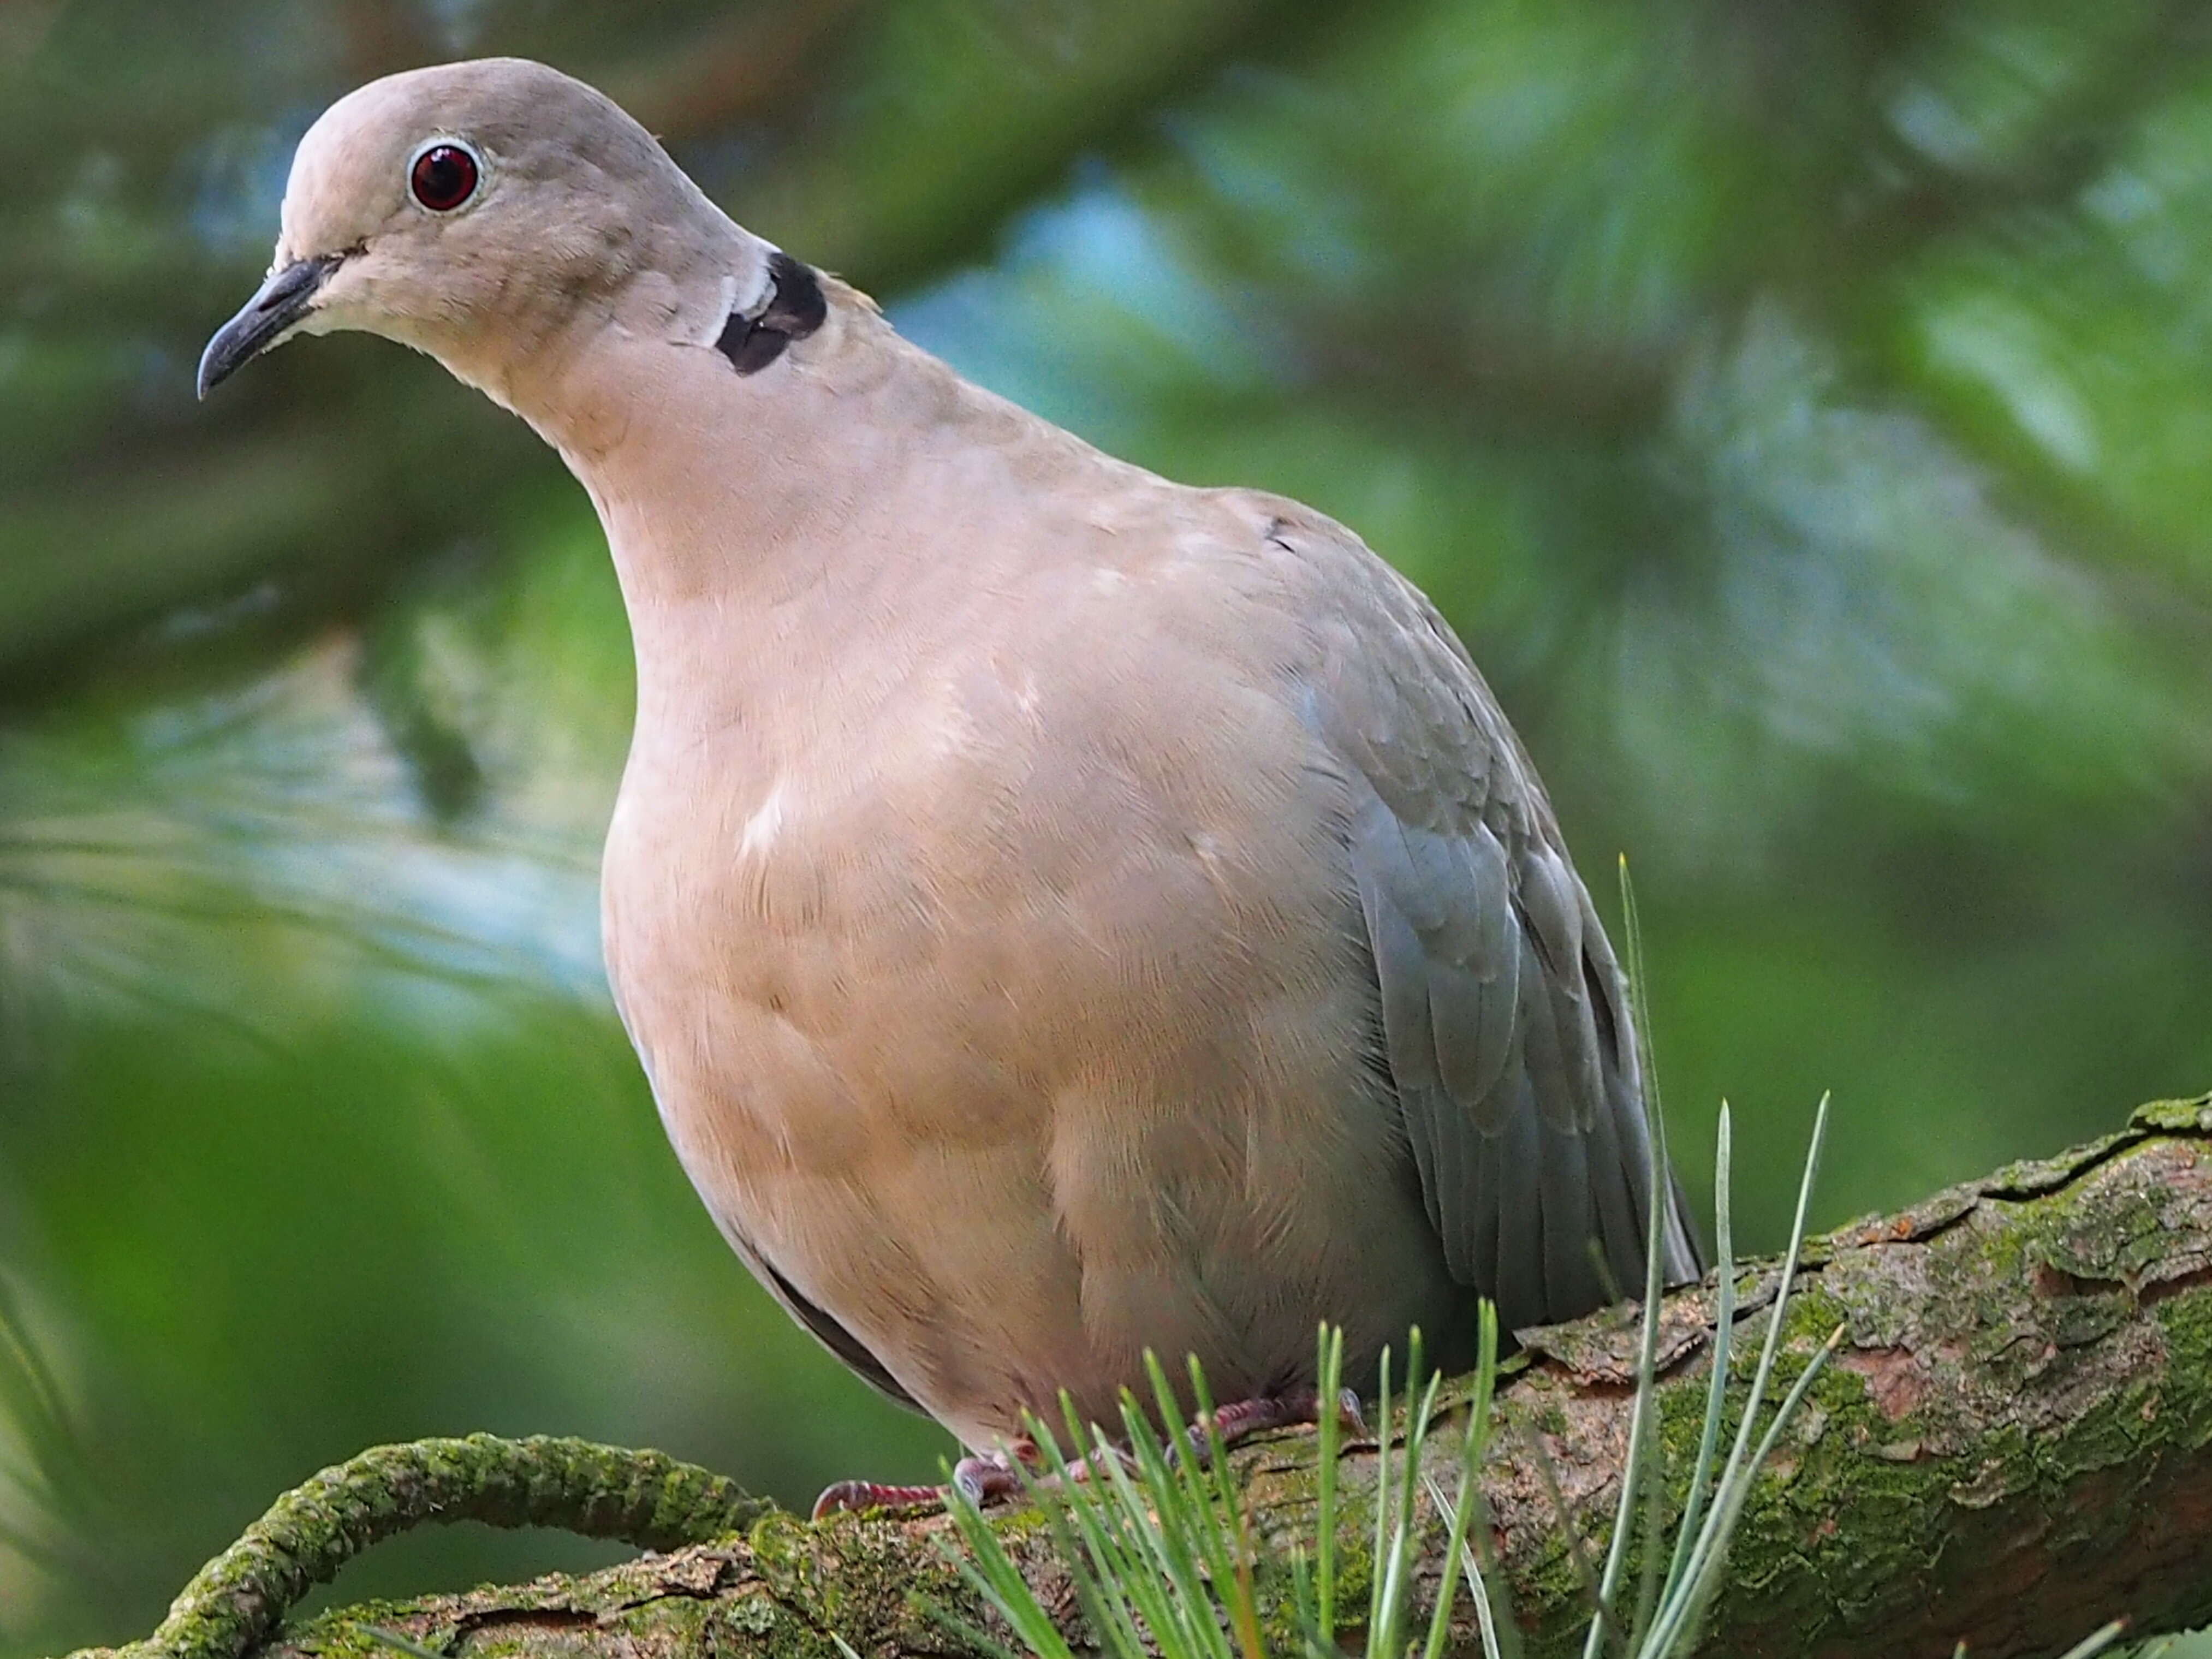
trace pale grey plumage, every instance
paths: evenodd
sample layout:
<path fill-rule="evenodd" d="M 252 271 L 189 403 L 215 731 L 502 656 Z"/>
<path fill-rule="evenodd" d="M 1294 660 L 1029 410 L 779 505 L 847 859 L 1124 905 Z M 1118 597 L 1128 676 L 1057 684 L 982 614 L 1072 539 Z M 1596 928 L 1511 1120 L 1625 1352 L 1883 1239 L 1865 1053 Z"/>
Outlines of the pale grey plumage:
<path fill-rule="evenodd" d="M 1224 1396 L 1279 1389 L 1310 1370 L 1315 1321 L 1344 1321 L 1356 1364 L 1417 1318 L 1449 1356 L 1466 1352 L 1474 1289 L 1495 1293 L 1509 1325 L 1585 1312 L 1614 1281 L 1640 1283 L 1647 1188 L 1642 1089 L 1620 972 L 1528 761 L 1462 647 L 1426 601 L 1341 526 L 1279 497 L 1169 484 L 981 392 L 896 337 L 865 300 L 730 224 L 611 103 L 541 67 L 502 59 L 392 76 L 337 105 L 301 143 L 270 289 L 210 346 L 206 382 L 293 329 L 366 328 L 417 344 L 532 422 L 582 479 L 609 533 L 638 650 L 639 725 L 606 852 L 610 975 L 678 1150 L 719 1224 L 773 1295 L 857 1370 L 982 1446 L 1065 1388 L 1105 1421 L 1146 1346 L 1198 1352 Z M 482 198 L 448 216 L 410 209 L 399 175 L 441 134 L 483 153 Z M 1668 1277 L 1696 1271 L 1694 1245 L 1669 1221 Z"/>

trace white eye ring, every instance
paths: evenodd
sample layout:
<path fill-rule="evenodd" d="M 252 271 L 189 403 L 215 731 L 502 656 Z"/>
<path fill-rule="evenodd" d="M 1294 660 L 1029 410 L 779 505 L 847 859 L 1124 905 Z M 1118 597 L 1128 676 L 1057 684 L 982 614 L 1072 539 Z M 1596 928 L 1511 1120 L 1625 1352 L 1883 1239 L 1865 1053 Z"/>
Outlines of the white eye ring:
<path fill-rule="evenodd" d="M 480 198 L 489 172 L 482 154 L 473 144 L 458 137 L 441 135 L 424 141 L 410 155 L 405 171 L 406 189 L 410 200 L 420 209 L 440 216 L 458 212 Z"/>

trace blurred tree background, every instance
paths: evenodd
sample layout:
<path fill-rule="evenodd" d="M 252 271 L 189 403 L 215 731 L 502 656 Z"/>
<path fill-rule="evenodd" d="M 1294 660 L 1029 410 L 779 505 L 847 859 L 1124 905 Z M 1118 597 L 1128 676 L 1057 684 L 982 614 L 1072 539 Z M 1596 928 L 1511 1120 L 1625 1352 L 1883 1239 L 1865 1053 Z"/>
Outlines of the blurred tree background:
<path fill-rule="evenodd" d="M 684 1186 L 605 995 L 596 955 L 595 854 L 628 731 L 629 645 L 584 495 L 525 429 L 417 357 L 358 336 L 295 344 L 196 407 L 192 362 L 265 264 L 291 145 L 330 99 L 386 70 L 495 51 L 542 57 L 612 92 L 744 223 L 880 295 L 900 326 L 976 377 L 1127 457 L 1187 480 L 1273 486 L 1345 519 L 1437 595 L 1485 665 L 1551 782 L 1584 871 L 1608 907 L 1616 849 L 1638 869 L 1676 1143 L 1701 1203 L 1717 1100 L 1738 1103 L 1740 1216 L 1772 1249 L 1814 1097 L 1840 1102 L 1821 1213 L 1830 1222 L 2116 1126 L 2136 1101 L 2212 1085 L 2212 6 L 2135 0 L 670 0 L 610 8 L 558 0 L 0 0 L 0 1297 L 24 1350 L 0 1355 L 0 1656 L 143 1634 L 182 1580 L 288 1484 L 370 1442 L 483 1427 L 660 1444 L 796 1503 L 835 1476 L 927 1477 L 946 1442 L 868 1395 L 757 1293 Z M 574 1541 L 461 1534 L 394 1545 L 347 1574 L 345 1593 L 439 1587 L 598 1559 Z"/>

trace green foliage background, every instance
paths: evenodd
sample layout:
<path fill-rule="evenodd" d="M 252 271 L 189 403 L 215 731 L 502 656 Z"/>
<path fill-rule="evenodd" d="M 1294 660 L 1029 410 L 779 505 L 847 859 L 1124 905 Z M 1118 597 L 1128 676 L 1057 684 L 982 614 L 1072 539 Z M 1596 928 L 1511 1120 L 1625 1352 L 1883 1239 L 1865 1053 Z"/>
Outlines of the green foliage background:
<path fill-rule="evenodd" d="M 878 294 L 899 325 L 983 381 L 1173 477 L 1277 487 L 1344 518 L 1436 594 L 1471 642 L 1544 769 L 1594 887 L 1626 849 L 1639 874 L 1674 1133 L 1695 1188 L 1722 1094 L 1737 1103 L 1740 1237 L 1778 1246 L 1812 1099 L 1838 1094 L 1822 1212 L 1830 1222 L 2114 1126 L 2136 1100 L 2212 1085 L 2212 7 L 2141 0 L 1389 0 L 1337 9 L 1287 0 L 676 0 L 611 8 L 559 0 L 3 0 L 0 63 L 0 1279 L 65 1407 L 64 1433 L 0 1365 L 0 1655 L 143 1633 L 185 1576 L 287 1484 L 371 1441 L 480 1428 L 658 1443 L 796 1503 L 836 1475 L 927 1476 L 943 1437 L 877 1402 L 778 1315 L 724 1252 L 667 1151 L 598 977 L 593 866 L 629 718 L 628 641 L 587 503 L 530 434 L 419 358 L 359 337 L 295 344 L 196 407 L 191 362 L 264 264 L 290 144 L 326 101 L 373 73 L 453 55 L 522 52 L 594 79 L 633 107 L 741 220 Z M 566 1540 L 448 1536 L 395 1547 L 348 1575 L 347 1592 L 441 1586 L 592 1558 Z"/>

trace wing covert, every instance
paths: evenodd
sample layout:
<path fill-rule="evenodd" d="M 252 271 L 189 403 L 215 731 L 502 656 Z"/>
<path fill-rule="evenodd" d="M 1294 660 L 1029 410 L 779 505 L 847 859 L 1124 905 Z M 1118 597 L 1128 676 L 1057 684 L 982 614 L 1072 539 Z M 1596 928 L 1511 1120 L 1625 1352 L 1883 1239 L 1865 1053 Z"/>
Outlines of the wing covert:
<path fill-rule="evenodd" d="M 1309 690 L 1310 717 L 1346 776 L 1352 799 L 1346 845 L 1377 983 L 1382 1042 L 1425 1205 L 1455 1277 L 1494 1297 L 1509 1329 L 1577 1316 L 1642 1285 L 1649 1183 L 1643 1091 L 1624 976 L 1529 762 L 1469 657 L 1426 599 L 1340 531 L 1350 547 L 1307 548 L 1278 532 L 1273 540 L 1317 562 L 1328 614 L 1318 625 L 1323 660 Z M 1670 1283 L 1696 1277 L 1701 1259 L 1675 1206 L 1668 1223 L 1666 1272 Z"/>

